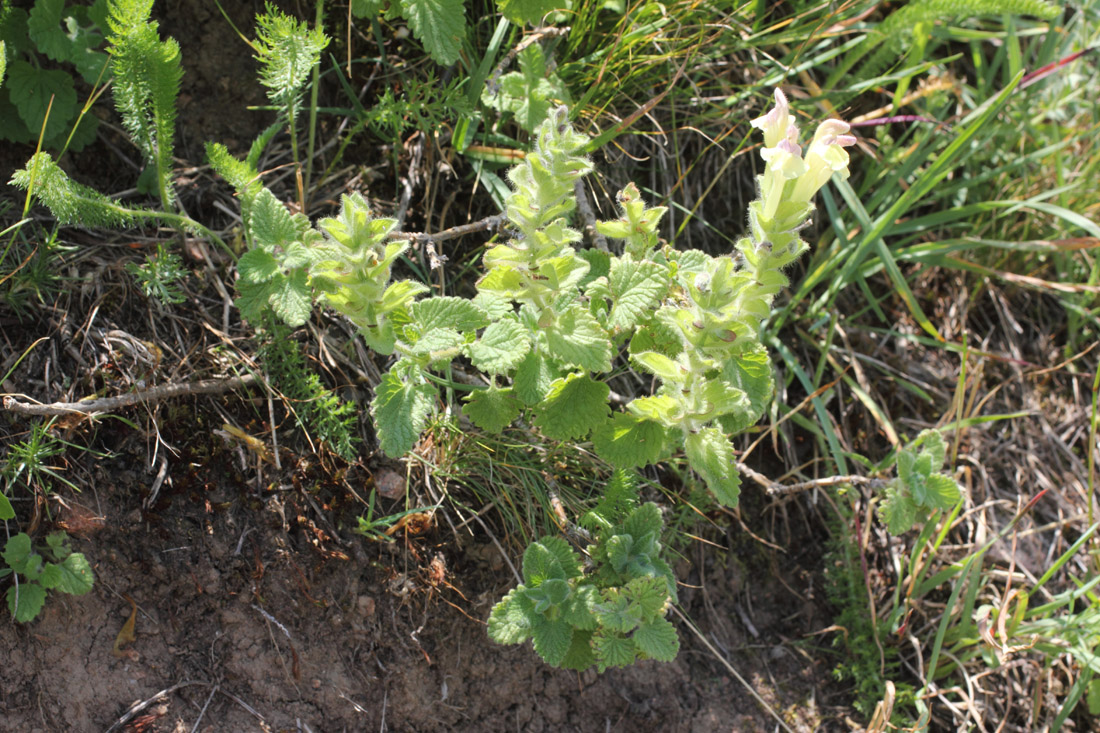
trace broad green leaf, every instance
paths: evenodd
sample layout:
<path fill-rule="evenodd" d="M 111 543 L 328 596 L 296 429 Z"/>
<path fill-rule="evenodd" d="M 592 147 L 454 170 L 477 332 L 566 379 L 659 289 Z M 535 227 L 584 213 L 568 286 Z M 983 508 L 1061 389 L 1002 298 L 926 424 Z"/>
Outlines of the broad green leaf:
<path fill-rule="evenodd" d="M 736 468 L 732 446 L 723 433 L 716 428 L 706 428 L 687 437 L 685 447 L 689 465 L 703 478 L 711 491 L 722 504 L 736 508 L 739 498 L 740 478 Z"/>
<path fill-rule="evenodd" d="M 63 531 L 55 531 L 47 535 L 46 540 L 49 550 L 53 557 L 57 561 L 62 561 L 73 553 L 69 546 L 67 534 Z"/>
<path fill-rule="evenodd" d="M 522 567 L 522 573 L 525 584 L 530 588 L 537 587 L 547 580 L 554 578 L 562 579 L 566 577 L 565 570 L 555 554 L 548 546 L 551 541 L 558 538 L 547 537 L 540 541 L 530 544 L 524 552 Z"/>
<path fill-rule="evenodd" d="M 272 309 L 278 317 L 291 327 L 297 327 L 302 325 L 309 319 L 312 309 L 311 291 L 307 282 L 307 276 L 304 270 L 296 270 L 286 277 L 278 280 L 279 287 L 269 296 Z"/>
<path fill-rule="evenodd" d="M 493 266 L 478 282 L 477 287 L 479 291 L 494 294 L 501 297 L 514 298 L 519 296 L 525 289 L 525 282 L 522 273 L 514 267 L 503 265 Z"/>
<path fill-rule="evenodd" d="M 595 629 L 597 625 L 597 619 L 594 610 L 600 599 L 598 591 L 595 586 L 586 584 L 576 587 L 574 593 L 567 603 L 563 605 L 561 618 L 569 623 L 575 629 L 582 629 L 586 630 Z"/>
<path fill-rule="evenodd" d="M 534 612 L 548 617 L 559 618 L 561 607 L 567 600 L 571 592 L 568 582 L 561 578 L 547 578 L 536 587 L 529 587 L 526 592 L 527 598 L 534 602 Z M 550 610 L 554 609 L 553 616 L 547 615 Z"/>
<path fill-rule="evenodd" d="M 628 666 L 634 663 L 636 656 L 635 646 L 632 640 L 618 634 L 599 631 L 593 636 L 592 642 L 595 649 L 598 670 L 602 673 L 608 668 Z"/>
<path fill-rule="evenodd" d="M 918 508 L 914 502 L 905 493 L 899 492 L 894 488 L 887 489 L 886 497 L 880 508 L 880 518 L 885 523 L 890 534 L 897 536 L 909 531 L 916 521 Z"/>
<path fill-rule="evenodd" d="M 555 9 L 567 6 L 562 0 L 499 0 L 498 7 L 503 16 L 516 25 L 530 24 L 537 27 L 542 25 L 543 17 Z"/>
<path fill-rule="evenodd" d="M 492 387 L 486 390 L 475 391 L 468 396 L 462 411 L 476 426 L 490 433 L 499 433 L 519 416 L 523 408 L 523 402 L 516 397 L 513 388 L 502 388 Z"/>
<path fill-rule="evenodd" d="M 9 611 L 17 622 L 26 623 L 31 621 L 38 616 L 44 604 L 47 593 L 45 589 L 37 583 L 29 582 L 22 582 L 17 586 L 13 584 L 8 590 L 6 595 Z"/>
<path fill-rule="evenodd" d="M 552 383 L 556 377 L 556 372 L 542 355 L 535 352 L 529 352 L 518 365 L 514 379 L 515 392 L 527 405 L 531 406 L 541 403 L 546 397 Z"/>
<path fill-rule="evenodd" d="M 658 264 L 647 261 L 636 262 L 627 255 L 612 262 L 609 280 L 612 297 L 612 306 L 607 325 L 612 329 L 627 330 L 646 318 L 668 290 L 668 275 L 666 270 Z"/>
<path fill-rule="evenodd" d="M 269 248 L 283 245 L 298 238 L 302 229 L 303 222 L 296 219 L 269 189 L 263 188 L 258 191 L 250 211 L 250 228 L 258 244 Z"/>
<path fill-rule="evenodd" d="M 264 249 L 256 248 L 250 250 L 242 255 L 238 262 L 238 270 L 242 280 L 252 283 L 263 283 L 272 279 L 281 272 L 279 263 L 274 256 Z"/>
<path fill-rule="evenodd" d="M 450 328 L 435 328 L 424 333 L 417 339 L 412 347 L 412 354 L 423 355 L 435 354 L 437 358 L 442 355 L 438 352 L 449 352 L 452 357 L 457 355 L 459 347 L 463 345 L 464 341 L 462 334 Z"/>
<path fill-rule="evenodd" d="M 724 415 L 732 415 L 740 421 L 750 420 L 752 410 L 751 405 L 744 391 L 725 380 L 715 378 L 706 382 L 702 390 L 707 412 L 696 415 L 700 418 L 712 418 Z"/>
<path fill-rule="evenodd" d="M 675 658 L 679 650 L 679 641 L 674 627 L 669 621 L 663 618 L 658 618 L 649 622 L 641 624 L 635 631 L 632 638 L 639 652 L 649 658 L 659 661 L 669 662 Z"/>
<path fill-rule="evenodd" d="M 724 366 L 722 374 L 730 383 L 744 391 L 749 401 L 752 410 L 744 417 L 748 424 L 732 426 L 722 423 L 727 431 L 733 433 L 740 432 L 756 423 L 766 411 L 774 393 L 774 381 L 771 361 L 766 348 L 757 341 L 749 348 L 728 360 Z"/>
<path fill-rule="evenodd" d="M 630 605 L 629 601 L 618 588 L 609 588 L 604 591 L 604 601 L 596 606 L 595 610 L 601 627 L 613 631 L 626 633 L 634 629 L 641 620 L 638 609 Z"/>
<path fill-rule="evenodd" d="M 491 374 L 506 374 L 516 367 L 530 352 L 530 338 L 527 329 L 513 319 L 507 319 L 494 322 L 487 327 L 479 339 L 468 347 L 467 351 L 472 362 L 479 370 Z"/>
<path fill-rule="evenodd" d="M 4 494 L 0 493 L 0 520 L 9 520 L 15 518 L 15 512 L 10 502 Z"/>
<path fill-rule="evenodd" d="M 658 377 L 667 382 L 681 383 L 687 379 L 687 370 L 677 362 L 665 355 L 654 351 L 644 351 L 644 352 L 632 354 L 632 360 L 639 366 Z"/>
<path fill-rule="evenodd" d="M 535 651 L 549 664 L 556 667 L 560 665 L 570 648 L 574 629 L 564 620 L 545 621 L 535 624 L 532 629 L 532 635 Z"/>
<path fill-rule="evenodd" d="M 655 577 L 642 577 L 630 581 L 625 588 L 624 591 L 631 604 L 637 607 L 640 617 L 644 620 L 649 620 L 657 617 L 664 612 L 668 597 L 666 582 L 663 578 Z"/>
<path fill-rule="evenodd" d="M 68 131 L 69 126 L 75 114 L 77 97 L 72 78 L 67 72 L 60 70 L 46 70 L 38 69 L 20 58 L 10 64 L 6 84 L 12 104 L 17 108 L 19 116 L 29 130 L 37 135 L 41 130 L 49 108 L 49 119 L 46 123 L 44 139 L 49 140 Z"/>
<path fill-rule="evenodd" d="M 575 365 L 592 372 L 605 372 L 611 369 L 611 344 L 607 335 L 591 315 L 580 306 L 574 305 L 567 309 L 546 332 L 547 341 L 554 356 L 568 365 Z"/>
<path fill-rule="evenodd" d="M 384 291 L 380 305 L 381 312 L 386 313 L 399 308 L 404 307 L 418 295 L 422 293 L 427 292 L 428 288 L 422 284 L 411 280 L 402 280 L 390 284 Z"/>
<path fill-rule="evenodd" d="M 461 45 L 466 36 L 464 5 L 462 0 L 400 0 L 402 12 L 417 39 L 421 41 L 431 57 L 439 64 L 449 66 L 458 59 Z"/>
<path fill-rule="evenodd" d="M 949 511 L 960 501 L 961 495 L 958 483 L 952 478 L 941 473 L 936 473 L 928 476 L 926 480 L 927 494 L 927 504 L 944 511 Z"/>
<path fill-rule="evenodd" d="M 628 468 L 647 465 L 657 462 L 666 451 L 667 433 L 664 427 L 658 423 L 626 413 L 616 412 L 610 420 L 604 421 L 595 429 L 592 436 L 593 444 L 599 456 L 612 465 L 621 468 Z"/>
<path fill-rule="evenodd" d="M 596 381 L 585 375 L 575 373 L 553 383 L 545 400 L 537 406 L 537 415 L 535 423 L 547 437 L 557 440 L 572 440 L 583 439 L 589 432 L 607 419 L 610 410 L 607 402 L 610 390 L 606 384 Z"/>
<path fill-rule="evenodd" d="M 27 32 L 40 51 L 54 61 L 70 61 L 72 44 L 61 27 L 64 0 L 36 0 L 33 7 L 30 11 L 27 23 Z"/>
<path fill-rule="evenodd" d="M 561 663 L 561 667 L 573 670 L 582 671 L 592 666 L 596 661 L 595 654 L 592 647 L 592 630 L 578 629 L 575 625 L 570 647 Z"/>
<path fill-rule="evenodd" d="M 681 404 L 671 396 L 658 394 L 634 399 L 627 405 L 627 409 L 635 415 L 641 418 L 654 421 L 667 427 L 677 426 L 683 418 L 683 410 Z"/>
<path fill-rule="evenodd" d="M 424 299 L 409 306 L 409 316 L 424 332 L 438 328 L 448 328 L 463 332 L 471 331 L 488 326 L 488 317 L 479 307 L 469 300 L 451 296 L 442 296 Z"/>
<path fill-rule="evenodd" d="M 350 7 L 352 15 L 356 18 L 369 18 L 377 16 L 385 5 L 385 0 L 351 0 Z"/>
<path fill-rule="evenodd" d="M 497 321 L 503 319 L 514 312 L 514 308 L 510 300 L 495 293 L 487 292 L 479 292 L 471 301 L 484 311 L 492 321 Z"/>
<path fill-rule="evenodd" d="M 7 540 L 2 556 L 6 564 L 17 572 L 23 573 L 28 561 L 32 555 L 32 545 L 30 537 L 25 533 L 20 532 Z"/>
<path fill-rule="evenodd" d="M 650 542 L 659 537 L 663 524 L 659 508 L 654 502 L 648 502 L 633 510 L 623 523 L 623 531 L 634 537 L 636 542 L 640 542 L 648 537 Z"/>
<path fill-rule="evenodd" d="M 940 432 L 936 430 L 923 430 L 917 437 L 913 444 L 919 447 L 920 452 L 928 452 L 930 459 L 930 463 L 932 470 L 936 471 L 943 467 L 946 457 L 946 444 Z"/>
<path fill-rule="evenodd" d="M 41 577 L 40 582 L 44 588 L 57 590 L 74 595 L 83 595 L 92 589 L 94 582 L 94 575 L 90 566 L 85 557 L 82 553 L 72 553 L 61 564 L 47 563 Z"/>
<path fill-rule="evenodd" d="M 560 537 L 552 536 L 545 536 L 538 541 L 557 561 L 568 579 L 578 577 L 583 573 L 579 558 L 567 541 Z"/>
<path fill-rule="evenodd" d="M 371 405 L 371 410 L 383 452 L 390 457 L 400 457 L 412 449 L 423 430 L 437 394 L 433 387 L 420 383 L 405 383 L 391 370 L 382 377 Z"/>
<path fill-rule="evenodd" d="M 488 624 L 488 635 L 494 641 L 501 644 L 518 644 L 526 640 L 530 635 L 531 621 L 523 611 L 517 600 L 518 596 L 525 592 L 525 587 L 521 585 L 512 590 L 499 602 L 492 609 Z"/>
<path fill-rule="evenodd" d="M 569 90 L 554 71 L 548 71 L 543 50 L 539 44 L 532 44 L 518 54 L 519 70 L 503 74 L 498 85 L 484 89 L 481 97 L 483 105 L 504 112 L 511 112 L 517 124 L 529 132 L 534 132 L 539 124 L 546 119 L 552 104 L 571 104 Z M 519 3 L 536 4 L 554 3 L 554 0 L 518 0 L 513 6 Z M 508 16 L 502 3 L 501 10 Z"/>

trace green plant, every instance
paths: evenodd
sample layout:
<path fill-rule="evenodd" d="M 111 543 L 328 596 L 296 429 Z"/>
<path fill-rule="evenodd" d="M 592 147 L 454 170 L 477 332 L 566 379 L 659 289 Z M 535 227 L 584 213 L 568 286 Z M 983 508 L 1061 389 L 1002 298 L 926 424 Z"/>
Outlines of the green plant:
<path fill-rule="evenodd" d="M 335 453 L 350 462 L 356 459 L 358 438 L 355 434 L 356 412 L 354 405 L 340 400 L 337 395 L 323 386 L 318 375 L 307 367 L 298 345 L 290 336 L 290 330 L 285 326 L 268 322 L 265 328 L 265 339 L 257 354 L 261 363 L 268 369 L 272 382 L 289 404 L 299 426 L 307 432 L 311 430 Z"/>
<path fill-rule="evenodd" d="M 523 559 L 523 583 L 514 588 L 493 608 L 489 621 L 489 636 L 500 644 L 518 644 L 532 638 L 534 649 L 549 665 L 581 670 L 595 665 L 600 672 L 644 659 L 671 661 L 680 648 L 675 628 L 663 617 L 676 598 L 673 574 L 661 556 L 660 536 L 663 525 L 658 507 L 652 503 L 636 506 L 636 481 L 626 472 L 617 472 L 599 505 L 581 520 L 595 530 L 596 540 L 586 548 L 592 565 L 585 570 L 576 552 L 560 537 L 548 536 L 528 546 Z"/>
<path fill-rule="evenodd" d="M 94 583 L 94 574 L 84 555 L 72 552 L 67 535 L 59 530 L 46 536 L 46 547 L 35 548 L 30 537 L 22 532 L 9 538 L 2 554 L 6 568 L 0 568 L 0 578 L 11 576 L 13 581 L 6 594 L 9 611 L 17 622 L 24 623 L 31 621 L 38 616 L 46 600 L 47 592 L 51 590 L 76 595 L 82 595 L 90 591 Z"/>
<path fill-rule="evenodd" d="M 366 516 L 357 517 L 357 527 L 354 531 L 373 541 L 390 543 L 394 541 L 392 536 L 394 529 L 404 518 L 420 513 L 430 511 L 432 507 L 418 507 L 376 518 L 375 513 L 377 490 L 372 490 L 369 496 L 367 512 Z"/>
<path fill-rule="evenodd" d="M 135 278 L 146 297 L 157 300 L 165 305 L 183 302 L 185 298 L 177 283 L 188 274 L 179 255 L 168 251 L 163 242 L 158 242 L 156 254 L 147 255 L 144 264 L 127 263 L 124 268 Z"/>
<path fill-rule="evenodd" d="M 298 22 L 268 2 L 265 6 L 265 12 L 257 16 L 257 38 L 253 46 L 261 66 L 259 79 L 268 89 L 268 96 L 279 110 L 281 119 L 277 125 L 288 125 L 294 160 L 299 163 L 297 120 L 301 112 L 304 89 L 308 78 L 317 66 L 322 51 L 330 41 L 319 26 L 311 30 L 305 22 Z M 315 100 L 310 109 L 317 108 Z"/>
<path fill-rule="evenodd" d="M 925 525 L 934 511 L 948 512 L 961 500 L 961 490 L 955 478 L 938 471 L 943 467 L 946 456 L 946 445 L 939 431 L 925 430 L 911 443 L 898 451 L 896 458 L 897 478 L 886 486 L 884 499 L 879 508 L 880 517 L 891 534 L 899 535 L 909 530 L 916 524 Z"/>
<path fill-rule="evenodd" d="M 174 207 L 174 195 L 169 182 L 175 133 L 176 105 L 182 73 L 179 47 L 174 39 L 160 40 L 157 22 L 149 20 L 153 0 L 110 0 L 108 22 L 114 99 L 131 139 L 141 151 L 153 181 L 148 188 L 158 194 L 164 211 L 171 211 Z"/>
<path fill-rule="evenodd" d="M 52 481 L 59 482 L 76 491 L 80 489 L 61 475 L 59 466 L 50 465 L 51 459 L 63 454 L 67 447 L 78 447 L 59 438 L 50 432 L 56 418 L 46 421 L 36 422 L 31 426 L 27 440 L 14 443 L 8 449 L 0 475 L 5 479 L 7 489 L 9 493 L 20 482 L 32 492 L 49 493 Z"/>
<path fill-rule="evenodd" d="M 33 142 L 41 134 L 43 148 L 80 150 L 95 138 L 99 120 L 93 115 L 82 114 L 72 73 L 62 68 L 49 68 L 49 61 L 70 65 L 89 85 L 104 81 L 107 56 L 98 50 L 103 41 L 101 30 L 106 27 L 106 0 L 99 0 L 89 7 L 67 3 L 63 0 L 35 0 L 29 12 L 15 7 L 11 0 L 5 0 L 0 7 L 0 86 L 0 139 L 18 143 Z"/>

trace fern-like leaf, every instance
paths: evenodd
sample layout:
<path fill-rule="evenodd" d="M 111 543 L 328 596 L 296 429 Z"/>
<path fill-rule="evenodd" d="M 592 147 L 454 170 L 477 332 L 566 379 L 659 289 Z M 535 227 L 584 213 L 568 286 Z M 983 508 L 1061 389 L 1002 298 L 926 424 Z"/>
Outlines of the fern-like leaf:
<path fill-rule="evenodd" d="M 10 183 L 20 189 L 30 191 L 33 197 L 48 208 L 61 225 L 121 228 L 132 224 L 136 218 L 137 211 L 119 206 L 116 202 L 91 188 L 72 181 L 47 152 L 39 152 L 28 161 L 26 168 L 15 172 Z"/>
<path fill-rule="evenodd" d="M 321 52 L 330 41 L 321 29 L 310 29 L 307 23 L 297 21 L 279 10 L 268 1 L 264 13 L 257 17 L 256 59 L 261 63 L 260 82 L 268 88 L 268 96 L 283 112 L 289 125 L 293 128 L 301 108 L 304 85 L 312 69 L 319 61 Z"/>
<path fill-rule="evenodd" d="M 174 39 L 160 41 L 157 23 L 149 19 L 153 0 L 112 0 L 109 4 L 108 37 L 113 77 L 114 98 L 125 128 L 140 149 L 147 164 L 155 166 L 159 193 L 164 208 L 171 208 L 173 196 L 168 184 L 174 141 L 177 99 L 182 75 L 179 46 Z"/>

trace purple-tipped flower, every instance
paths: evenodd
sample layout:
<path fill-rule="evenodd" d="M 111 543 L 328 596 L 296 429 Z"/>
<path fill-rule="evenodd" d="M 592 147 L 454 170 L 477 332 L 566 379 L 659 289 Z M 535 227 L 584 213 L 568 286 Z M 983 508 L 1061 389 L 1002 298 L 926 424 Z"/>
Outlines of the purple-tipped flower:
<path fill-rule="evenodd" d="M 789 139 L 789 128 L 793 125 L 789 110 L 788 101 L 780 89 L 774 89 L 775 106 L 766 114 L 750 122 L 751 126 L 764 131 L 765 148 L 773 148 L 778 145 L 781 140 Z M 791 142 L 797 142 L 796 138 Z"/>
<path fill-rule="evenodd" d="M 844 148 L 855 144 L 856 138 L 848 133 L 850 128 L 848 123 L 830 118 L 819 125 L 805 156 L 807 171 L 799 180 L 791 196 L 791 200 L 808 202 L 828 181 L 834 173 L 840 173 L 843 179 L 849 175 L 848 167 L 849 157 Z"/>

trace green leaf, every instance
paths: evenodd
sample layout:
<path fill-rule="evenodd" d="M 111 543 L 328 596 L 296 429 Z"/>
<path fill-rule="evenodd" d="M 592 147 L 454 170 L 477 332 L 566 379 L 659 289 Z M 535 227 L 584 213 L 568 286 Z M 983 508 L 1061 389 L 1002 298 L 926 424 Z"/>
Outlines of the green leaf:
<path fill-rule="evenodd" d="M 270 304 L 275 314 L 287 324 L 293 327 L 301 326 L 308 320 L 312 310 L 311 292 L 307 280 L 307 276 L 304 270 L 296 270 L 288 276 L 279 280 L 278 287 L 270 296 Z"/>
<path fill-rule="evenodd" d="M 518 365 L 514 379 L 514 386 L 517 394 L 525 404 L 532 406 L 540 403 L 545 399 L 556 376 L 555 371 L 541 354 L 532 351 L 528 353 Z"/>
<path fill-rule="evenodd" d="M 571 104 L 571 99 L 567 87 L 553 71 L 548 70 L 543 50 L 538 44 L 532 44 L 518 54 L 519 70 L 507 73 L 501 77 L 498 85 L 485 87 L 481 99 L 486 106 L 504 112 L 511 112 L 519 125 L 529 132 L 534 132 L 540 123 L 546 119 L 553 104 Z M 555 0 L 532 0 L 536 2 L 552 2 Z"/>
<path fill-rule="evenodd" d="M 638 542 L 649 537 L 651 542 L 660 534 L 663 524 L 659 507 L 654 502 L 648 502 L 633 510 L 624 521 L 622 527 L 624 532 L 631 535 Z"/>
<path fill-rule="evenodd" d="M 897 536 L 909 531 L 913 526 L 917 518 L 918 507 L 908 495 L 899 491 L 893 486 L 887 489 L 886 496 L 879 510 L 881 520 L 885 523 L 890 534 Z"/>
<path fill-rule="evenodd" d="M 1100 716 L 1100 679 L 1094 679 L 1089 684 L 1087 695 L 1087 707 L 1090 715 L 1095 716 Z"/>
<path fill-rule="evenodd" d="M 527 586 L 536 586 L 551 578 L 565 579 L 579 576 L 581 572 L 579 561 L 567 542 L 560 537 L 546 536 L 528 546 L 523 559 L 523 576 Z"/>
<path fill-rule="evenodd" d="M 280 246 L 298 239 L 307 222 L 292 215 L 269 189 L 263 188 L 258 191 L 250 213 L 250 228 L 257 243 L 261 246 L 270 248 Z"/>
<path fill-rule="evenodd" d="M 546 398 L 537 408 L 538 412 L 535 423 L 547 437 L 557 440 L 570 440 L 583 439 L 589 432 L 607 419 L 610 409 L 607 402 L 610 390 L 606 384 L 596 381 L 585 375 L 574 373 L 563 379 L 556 380 L 551 386 Z"/>
<path fill-rule="evenodd" d="M 22 582 L 18 586 L 12 585 L 8 590 L 6 595 L 9 611 L 17 622 L 24 623 L 31 621 L 38 616 L 44 604 L 47 593 L 43 587 L 36 583 Z"/>
<path fill-rule="evenodd" d="M 612 263 L 609 280 L 612 297 L 612 306 L 607 325 L 612 329 L 627 330 L 632 328 L 647 317 L 668 290 L 668 274 L 666 269 L 655 263 L 647 261 L 637 262 L 625 255 Z"/>
<path fill-rule="evenodd" d="M 564 620 L 544 621 L 533 626 L 532 630 L 533 644 L 536 652 L 549 664 L 556 667 L 560 665 L 570 649 L 574 629 Z"/>
<path fill-rule="evenodd" d="M 547 341 L 553 355 L 567 365 L 575 365 L 592 372 L 605 372 L 611 369 L 611 343 L 606 333 L 589 313 L 577 304 L 568 308 L 546 332 Z"/>
<path fill-rule="evenodd" d="M 555 9 L 565 5 L 559 0 L 500 0 L 498 6 L 503 16 L 516 25 L 530 24 L 536 26 L 541 25 L 543 17 Z"/>
<path fill-rule="evenodd" d="M 9 520 L 15 518 L 15 512 L 10 502 L 4 494 L 0 493 L 0 520 Z"/>
<path fill-rule="evenodd" d="M 512 590 L 499 602 L 492 609 L 488 623 L 488 635 L 494 641 L 501 644 L 518 644 L 526 640 L 531 635 L 531 621 L 523 611 L 518 599 L 526 589 L 522 584 Z"/>
<path fill-rule="evenodd" d="M 2 556 L 6 564 L 16 572 L 23 573 L 32 554 L 32 545 L 30 537 L 25 533 L 21 532 L 11 537 L 6 542 Z"/>
<path fill-rule="evenodd" d="M 415 36 L 421 41 L 431 57 L 440 65 L 451 65 L 458 59 L 461 44 L 466 36 L 464 5 L 462 0 L 400 0 L 403 15 L 407 20 Z"/>
<path fill-rule="evenodd" d="M 727 420 L 722 421 L 723 428 L 730 433 L 739 433 L 756 423 L 765 413 L 774 393 L 774 382 L 771 360 L 765 347 L 757 341 L 749 348 L 728 360 L 724 365 L 722 375 L 730 384 L 744 391 L 751 408 L 747 414 L 732 416 Z"/>
<path fill-rule="evenodd" d="M 57 61 L 66 61 L 70 60 L 72 44 L 61 27 L 64 0 L 36 0 L 34 6 L 30 11 L 27 23 L 27 32 L 40 51 L 51 59 Z"/>
<path fill-rule="evenodd" d="M 594 610 L 600 599 L 598 591 L 595 586 L 586 584 L 578 586 L 567 603 L 563 605 L 561 618 L 576 629 L 594 630 L 597 625 L 597 619 Z"/>
<path fill-rule="evenodd" d="M 628 600 L 618 588 L 607 588 L 604 593 L 604 601 L 596 606 L 596 614 L 601 627 L 613 631 L 626 633 L 634 629 L 641 621 L 637 608 L 631 606 Z"/>
<path fill-rule="evenodd" d="M 927 491 L 925 504 L 949 512 L 959 501 L 961 497 L 961 492 L 958 483 L 951 477 L 941 473 L 937 473 L 927 476 L 926 483 Z"/>
<path fill-rule="evenodd" d="M 669 621 L 663 618 L 658 618 L 649 622 L 641 624 L 634 633 L 632 638 L 639 652 L 650 658 L 658 661 L 669 662 L 675 658 L 679 650 L 679 641 L 674 627 Z"/>
<path fill-rule="evenodd" d="M 391 370 L 382 377 L 370 407 L 383 452 L 390 457 L 400 457 L 412 449 L 425 426 L 427 417 L 432 408 L 438 392 L 432 387 L 420 382 L 418 369 L 403 383 L 400 377 Z"/>
<path fill-rule="evenodd" d="M 491 374 L 506 374 L 516 367 L 530 352 L 530 337 L 527 329 L 514 320 L 507 319 L 494 322 L 486 328 L 481 337 L 467 349 L 470 359 L 479 370 Z"/>
<path fill-rule="evenodd" d="M 74 595 L 83 595 L 92 589 L 94 582 L 94 575 L 90 566 L 85 557 L 82 553 L 74 553 L 66 557 L 61 564 L 47 563 L 40 579 L 42 586 L 48 589 L 55 588 L 60 591 Z"/>
<path fill-rule="evenodd" d="M 920 452 L 928 454 L 931 468 L 933 471 L 938 470 L 943 467 L 946 459 L 946 444 L 941 433 L 936 430 L 923 430 L 912 443 L 912 446 L 919 446 Z"/>
<path fill-rule="evenodd" d="M 594 635 L 592 643 L 595 648 L 598 670 L 602 673 L 606 668 L 628 666 L 633 664 L 636 658 L 635 644 L 632 640 L 621 635 L 612 633 L 606 633 L 601 630 Z"/>
<path fill-rule="evenodd" d="M 523 408 L 523 403 L 516 397 L 513 388 L 502 388 L 492 387 L 486 390 L 475 391 L 468 396 L 462 411 L 476 426 L 490 433 L 499 433 L 519 416 Z"/>
<path fill-rule="evenodd" d="M 471 301 L 461 298 L 449 296 L 428 298 L 417 302 L 409 306 L 409 317 L 425 332 L 433 329 L 448 328 L 463 332 L 473 331 L 488 325 L 488 315 Z"/>
<path fill-rule="evenodd" d="M 706 428 L 696 433 L 689 435 L 684 443 L 689 465 L 703 478 L 711 491 L 722 504 L 732 507 L 737 507 L 740 487 L 740 478 L 735 465 L 735 458 L 731 444 L 724 434 L 716 428 Z"/>
<path fill-rule="evenodd" d="M 350 7 L 352 15 L 356 18 L 369 18 L 377 16 L 381 11 L 385 4 L 385 0 L 351 0 Z"/>
<path fill-rule="evenodd" d="M 610 420 L 602 422 L 594 431 L 592 436 L 593 444 L 599 456 L 612 465 L 621 468 L 629 468 L 656 463 L 666 451 L 667 441 L 667 432 L 663 426 L 658 423 L 626 413 L 616 412 Z"/>
<path fill-rule="evenodd" d="M 66 132 L 75 114 L 77 97 L 72 78 L 67 72 L 60 70 L 41 70 L 18 58 L 9 66 L 7 84 L 10 101 L 17 109 L 20 118 L 35 135 L 41 130 L 49 108 L 49 119 L 46 123 L 44 139 L 48 140 Z"/>
<path fill-rule="evenodd" d="M 55 531 L 47 535 L 46 540 L 49 550 L 53 557 L 57 561 L 61 561 L 70 556 L 72 552 L 70 548 L 67 534 L 63 531 Z"/>
<path fill-rule="evenodd" d="M 249 251 L 242 255 L 238 261 L 238 270 L 242 280 L 251 283 L 263 283 L 269 281 L 281 273 L 279 264 L 275 257 L 264 249 L 256 248 Z"/>
<path fill-rule="evenodd" d="M 687 370 L 676 361 L 663 354 L 653 351 L 645 351 L 631 355 L 632 359 L 637 365 L 666 382 L 683 383 L 687 377 Z"/>
<path fill-rule="evenodd" d="M 647 621 L 656 618 L 664 612 L 668 597 L 666 582 L 663 578 L 650 576 L 637 578 L 631 581 L 625 586 L 624 590 L 629 600 L 637 609 L 642 619 Z"/>
<path fill-rule="evenodd" d="M 592 631 L 579 629 L 574 627 L 573 637 L 568 651 L 562 661 L 560 667 L 568 669 L 582 671 L 592 666 L 596 661 L 595 654 L 592 647 Z"/>

